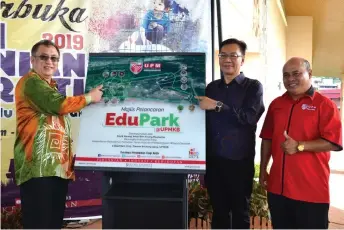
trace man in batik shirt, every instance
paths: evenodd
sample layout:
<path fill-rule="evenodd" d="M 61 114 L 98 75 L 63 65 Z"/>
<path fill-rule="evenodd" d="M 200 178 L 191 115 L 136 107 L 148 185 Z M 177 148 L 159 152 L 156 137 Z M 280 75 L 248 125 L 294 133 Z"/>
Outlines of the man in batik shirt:
<path fill-rule="evenodd" d="M 14 147 L 15 180 L 20 187 L 21 204 L 23 217 L 23 227 L 31 229 L 43 228 L 48 229 L 60 229 L 62 224 L 69 181 L 75 179 L 73 167 L 74 161 L 72 150 L 71 127 L 68 114 L 79 111 L 89 104 L 99 102 L 102 96 L 101 85 L 92 90 L 86 95 L 67 97 L 58 92 L 56 82 L 51 78 L 57 70 L 60 54 L 58 47 L 52 41 L 42 40 L 33 46 L 31 52 L 31 59 L 32 69 L 18 81 L 15 90 L 16 116 L 16 139 Z"/>

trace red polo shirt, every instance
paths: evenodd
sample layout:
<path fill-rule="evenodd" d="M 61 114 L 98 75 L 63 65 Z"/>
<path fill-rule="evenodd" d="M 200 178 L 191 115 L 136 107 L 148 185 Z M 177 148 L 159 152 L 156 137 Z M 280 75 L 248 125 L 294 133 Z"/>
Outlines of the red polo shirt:
<path fill-rule="evenodd" d="M 291 199 L 316 203 L 329 203 L 329 179 L 330 171 L 329 166 L 330 152 L 299 152 L 292 155 L 284 154 L 281 145 L 285 140 L 283 133 L 286 130 L 289 136 L 297 141 L 309 141 L 321 138 L 339 146 L 342 151 L 342 127 L 339 112 L 335 103 L 326 97 L 315 91 L 311 87 L 306 96 L 296 101 L 291 98 L 287 93 L 277 98 L 270 104 L 260 136 L 263 139 L 267 139 L 272 140 L 272 145 L 271 152 L 273 161 L 268 182 L 268 191 L 272 193 L 282 195 Z"/>

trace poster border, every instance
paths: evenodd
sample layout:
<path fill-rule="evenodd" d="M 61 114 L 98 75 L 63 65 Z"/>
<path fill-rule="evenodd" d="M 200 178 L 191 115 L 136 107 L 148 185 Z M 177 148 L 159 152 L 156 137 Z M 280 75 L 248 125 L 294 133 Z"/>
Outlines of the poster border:
<path fill-rule="evenodd" d="M 207 168 L 203 169 L 198 169 L 194 170 L 186 169 L 160 169 L 140 168 L 134 168 L 114 167 L 87 167 L 75 166 L 74 169 L 77 170 L 88 171 L 107 172 L 133 172 L 152 173 L 159 173 L 178 174 L 205 174 Z"/>
<path fill-rule="evenodd" d="M 102 53 L 94 52 L 90 52 L 89 54 L 89 58 L 92 57 L 105 57 L 128 56 L 191 56 L 202 56 L 202 55 L 206 57 L 206 53 L 204 52 L 161 52 L 153 53 L 155 52 L 150 53 L 138 52 L 129 53 L 117 52 L 100 52 Z M 205 73 L 206 71 L 206 65 L 205 66 Z M 206 59 L 205 62 L 206 63 Z"/>
<path fill-rule="evenodd" d="M 138 172 L 161 173 L 184 174 L 205 174 L 206 170 L 206 164 L 204 169 L 167 169 L 161 168 L 163 169 L 153 168 L 137 168 L 115 167 L 104 167 L 94 166 L 96 167 L 88 166 L 74 166 L 74 169 L 77 170 L 101 171 L 106 172 Z M 130 53 L 108 52 L 104 52 L 98 53 L 94 52 L 90 52 L 89 54 L 88 67 L 91 57 L 131 57 L 135 57 L 166 56 L 200 56 L 204 57 L 205 64 L 204 67 L 204 72 L 206 73 L 206 52 L 172 52 L 146 53 L 138 52 Z M 206 135 L 204 141 L 205 147 L 206 151 Z M 206 126 L 205 125 L 204 129 L 205 135 L 206 134 Z M 205 76 L 204 81 L 206 85 L 206 75 Z M 204 161 L 206 162 L 206 153 Z M 78 158 L 78 155 L 75 157 Z M 87 75 L 86 78 L 87 80 Z"/>

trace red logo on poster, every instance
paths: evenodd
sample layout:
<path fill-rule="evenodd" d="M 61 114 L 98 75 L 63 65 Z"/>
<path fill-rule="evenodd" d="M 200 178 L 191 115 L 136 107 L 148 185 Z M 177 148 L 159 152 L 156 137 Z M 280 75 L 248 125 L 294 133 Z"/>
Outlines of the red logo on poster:
<path fill-rule="evenodd" d="M 190 150 L 189 148 L 189 158 L 199 158 L 199 152 L 197 152 L 195 148 L 191 148 Z"/>
<path fill-rule="evenodd" d="M 141 62 L 142 63 L 138 62 L 131 62 L 130 65 L 130 71 L 134 74 L 138 74 L 142 71 L 143 67 L 143 63 Z"/>

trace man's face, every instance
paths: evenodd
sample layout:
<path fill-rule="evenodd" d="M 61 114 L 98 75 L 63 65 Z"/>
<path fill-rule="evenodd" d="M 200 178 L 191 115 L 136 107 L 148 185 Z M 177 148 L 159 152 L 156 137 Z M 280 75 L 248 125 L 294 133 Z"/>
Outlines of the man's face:
<path fill-rule="evenodd" d="M 240 50 L 240 47 L 236 44 L 230 44 L 223 46 L 221 50 L 220 49 L 219 58 L 220 68 L 224 75 L 228 75 L 235 76 L 239 75 L 242 66 L 244 62 L 244 59 Z"/>
<path fill-rule="evenodd" d="M 56 71 L 57 71 L 58 65 L 59 56 L 57 51 L 55 47 L 54 46 L 50 46 L 40 45 L 35 55 L 31 57 L 31 61 L 32 67 L 41 77 L 47 78 L 51 78 Z"/>
<path fill-rule="evenodd" d="M 283 71 L 283 82 L 286 89 L 289 93 L 296 96 L 297 95 L 305 94 L 310 87 L 311 85 L 311 78 L 312 74 L 311 70 L 307 72 L 306 66 L 304 65 L 302 60 L 297 59 L 295 60 L 290 61 L 284 66 Z"/>
<path fill-rule="evenodd" d="M 154 10 L 159 11 L 164 11 L 165 7 L 164 2 L 164 0 L 155 0 L 153 1 L 154 9 Z"/>

